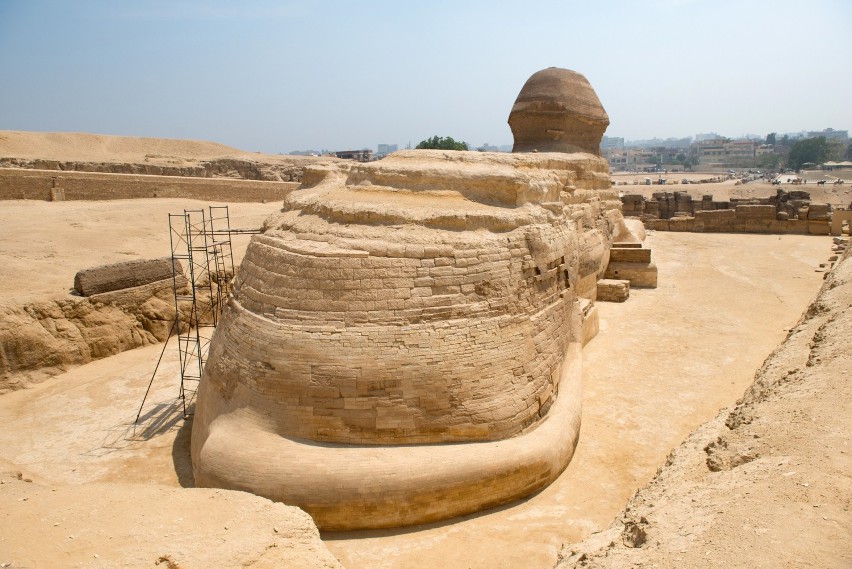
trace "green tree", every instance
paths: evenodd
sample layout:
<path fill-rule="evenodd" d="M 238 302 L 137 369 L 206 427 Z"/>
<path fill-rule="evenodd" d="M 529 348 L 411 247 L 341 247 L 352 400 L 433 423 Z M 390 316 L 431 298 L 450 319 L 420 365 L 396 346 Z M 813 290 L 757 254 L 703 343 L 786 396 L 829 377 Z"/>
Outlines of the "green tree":
<path fill-rule="evenodd" d="M 852 160 L 852 143 L 850 143 L 847 147 L 845 152 L 844 159 L 847 160 Z"/>
<path fill-rule="evenodd" d="M 773 170 L 777 169 L 781 160 L 781 155 L 773 153 L 768 153 L 762 155 L 758 157 L 757 162 L 757 166 L 767 170 Z"/>
<path fill-rule="evenodd" d="M 797 141 L 791 146 L 787 161 L 789 167 L 797 171 L 801 169 L 802 165 L 808 163 L 819 164 L 824 162 L 830 157 L 830 148 L 825 137 L 816 137 Z"/>
<path fill-rule="evenodd" d="M 451 137 L 439 137 L 436 135 L 423 141 L 422 141 L 415 147 L 418 149 L 430 149 L 453 150 L 469 150 L 467 143 L 463 141 L 456 141 Z"/>
<path fill-rule="evenodd" d="M 844 150 L 843 142 L 839 140 L 835 139 L 827 139 L 828 151 L 827 160 L 835 161 L 839 161 L 843 160 Z"/>
<path fill-rule="evenodd" d="M 776 142 L 777 133 L 774 132 L 767 134 L 765 143 L 768 144 L 775 146 Z"/>

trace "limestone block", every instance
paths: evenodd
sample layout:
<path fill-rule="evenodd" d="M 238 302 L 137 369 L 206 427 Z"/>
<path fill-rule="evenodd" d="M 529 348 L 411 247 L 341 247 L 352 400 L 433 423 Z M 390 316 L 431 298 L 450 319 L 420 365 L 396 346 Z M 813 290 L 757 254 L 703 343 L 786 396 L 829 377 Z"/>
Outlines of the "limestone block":
<path fill-rule="evenodd" d="M 598 334 L 600 325 L 599 322 L 599 314 L 596 306 L 593 301 L 586 299 L 579 299 L 580 313 L 582 319 L 582 344 L 584 346 Z"/>
<path fill-rule="evenodd" d="M 172 268 L 171 259 L 167 258 L 151 259 L 135 260 L 99 266 L 79 271 L 74 277 L 74 290 L 82 296 L 86 296 L 139 286 L 158 281 L 172 278 Z M 182 268 L 179 261 L 176 261 L 178 273 L 182 275 Z"/>
<path fill-rule="evenodd" d="M 609 302 L 625 302 L 629 296 L 630 285 L 630 281 L 626 280 L 603 279 L 598 282 L 597 296 L 597 300 Z"/>
<path fill-rule="evenodd" d="M 735 210 L 737 218 L 741 220 L 752 219 L 758 220 L 759 219 L 772 221 L 776 216 L 776 210 L 775 206 L 769 205 L 737 205 Z"/>
<path fill-rule="evenodd" d="M 830 204 L 823 204 L 811 203 L 808 208 L 807 218 L 808 220 L 827 221 L 831 222 L 832 214 L 832 209 Z"/>
<path fill-rule="evenodd" d="M 656 288 L 657 284 L 657 266 L 653 263 L 610 262 L 604 275 L 606 279 L 627 280 L 634 288 Z"/>
<path fill-rule="evenodd" d="M 669 221 L 669 231 L 693 231 L 694 227 L 694 217 L 679 217 L 675 218 L 671 218 Z"/>
<path fill-rule="evenodd" d="M 808 226 L 808 233 L 814 235 L 829 235 L 831 228 L 831 222 L 826 220 L 827 221 L 819 220 L 812 220 L 807 220 Z"/>
<path fill-rule="evenodd" d="M 651 250 L 644 248 L 613 246 L 610 251 L 610 262 L 626 262 L 647 263 L 651 263 Z"/>

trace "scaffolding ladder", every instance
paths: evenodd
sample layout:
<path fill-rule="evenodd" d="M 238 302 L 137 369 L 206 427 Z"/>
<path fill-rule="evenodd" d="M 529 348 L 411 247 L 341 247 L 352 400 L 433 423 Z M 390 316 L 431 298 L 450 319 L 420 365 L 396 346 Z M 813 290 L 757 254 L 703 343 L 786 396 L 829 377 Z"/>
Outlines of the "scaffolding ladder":
<path fill-rule="evenodd" d="M 173 266 L 173 282 L 175 313 L 181 381 L 179 395 L 182 402 L 184 418 L 190 417 L 189 409 L 197 392 L 213 333 L 229 293 L 234 271 L 228 206 L 208 206 L 207 210 L 186 210 L 181 214 L 169 214 L 170 247 Z M 179 261 L 183 267 L 184 272 L 177 270 Z"/>
<path fill-rule="evenodd" d="M 182 403 L 184 420 L 191 416 L 190 409 L 198 389 L 213 333 L 230 294 L 235 273 L 231 236 L 235 234 L 257 234 L 262 232 L 261 228 L 231 229 L 228 205 L 182 211 L 182 214 L 168 214 L 175 314 L 174 321 L 152 375 L 135 421 L 139 420 L 170 337 L 177 331 L 180 372 L 180 385 L 179 396 Z"/>

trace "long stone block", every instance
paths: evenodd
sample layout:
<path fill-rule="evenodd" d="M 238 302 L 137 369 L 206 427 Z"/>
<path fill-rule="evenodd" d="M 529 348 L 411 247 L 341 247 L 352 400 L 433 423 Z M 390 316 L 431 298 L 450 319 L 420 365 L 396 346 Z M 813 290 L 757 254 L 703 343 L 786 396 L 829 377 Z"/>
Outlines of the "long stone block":
<path fill-rule="evenodd" d="M 74 283 L 74 290 L 82 296 L 87 296 L 139 286 L 166 279 L 172 279 L 172 267 L 170 258 L 160 258 L 129 261 L 99 266 L 79 271 L 75 276 Z M 178 260 L 176 267 L 179 274 L 184 272 Z"/>
<path fill-rule="evenodd" d="M 651 250 L 643 248 L 631 248 L 613 247 L 610 251 L 610 262 L 630 262 L 647 263 L 651 262 Z"/>

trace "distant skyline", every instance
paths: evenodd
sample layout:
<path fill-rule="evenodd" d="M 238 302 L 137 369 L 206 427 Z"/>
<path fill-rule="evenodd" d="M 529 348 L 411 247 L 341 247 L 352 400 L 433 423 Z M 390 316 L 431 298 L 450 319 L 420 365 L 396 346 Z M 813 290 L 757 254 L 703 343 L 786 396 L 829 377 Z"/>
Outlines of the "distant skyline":
<path fill-rule="evenodd" d="M 432 135 L 451 136 L 475 146 L 512 144 L 507 119 L 515 98 L 529 75 L 548 66 L 570 68 L 587 76 L 611 119 L 607 135 L 629 140 L 694 137 L 697 133 L 715 132 L 727 136 L 852 128 L 852 68 L 852 3 L 847 0 L 757 0 L 537 1 L 309 1 L 253 2 L 0 0 L 0 130 L 69 131 L 122 135 L 210 140 L 252 152 L 287 153 L 294 150 L 375 148 L 379 143 L 413 146 Z"/>

